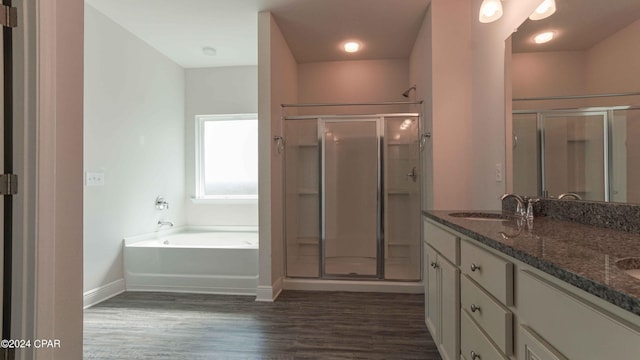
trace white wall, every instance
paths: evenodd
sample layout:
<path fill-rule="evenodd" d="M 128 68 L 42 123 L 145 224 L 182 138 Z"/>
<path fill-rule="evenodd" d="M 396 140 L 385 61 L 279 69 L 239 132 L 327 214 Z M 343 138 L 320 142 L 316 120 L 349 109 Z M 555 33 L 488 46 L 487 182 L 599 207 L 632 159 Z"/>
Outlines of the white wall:
<path fill-rule="evenodd" d="M 85 186 L 84 209 L 84 288 L 86 292 L 123 279 L 122 238 L 128 236 L 156 231 L 160 219 L 171 221 L 177 226 L 185 224 L 183 209 L 185 196 L 184 131 L 184 73 L 183 69 L 88 5 L 85 12 L 85 93 L 84 170 L 105 173 L 105 186 Z M 162 194 L 170 204 L 169 210 L 162 211 L 155 209 L 154 200 Z"/>
<path fill-rule="evenodd" d="M 191 200 L 195 195 L 195 115 L 258 113 L 258 66 L 238 66 L 236 67 L 225 67 L 194 69 L 185 69 L 185 113 L 186 145 L 185 152 L 187 196 L 185 200 L 186 220 L 189 225 L 237 225 L 258 226 L 258 204 L 194 204 Z"/>

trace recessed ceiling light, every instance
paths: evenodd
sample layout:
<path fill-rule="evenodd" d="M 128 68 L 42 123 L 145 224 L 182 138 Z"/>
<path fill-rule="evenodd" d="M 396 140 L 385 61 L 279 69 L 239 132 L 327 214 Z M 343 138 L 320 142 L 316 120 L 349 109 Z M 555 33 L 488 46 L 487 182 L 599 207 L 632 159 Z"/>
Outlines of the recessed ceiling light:
<path fill-rule="evenodd" d="M 546 43 L 550 41 L 554 38 L 555 34 L 553 31 L 547 31 L 539 34 L 534 37 L 534 42 L 537 44 L 541 44 Z"/>
<path fill-rule="evenodd" d="M 361 48 L 361 44 L 359 42 L 353 41 L 349 41 L 345 43 L 344 42 L 343 47 L 345 52 L 352 53 L 358 52 Z"/>
<path fill-rule="evenodd" d="M 202 48 L 202 52 L 204 55 L 211 56 L 215 56 L 217 53 L 216 49 L 212 47 L 206 46 Z"/>

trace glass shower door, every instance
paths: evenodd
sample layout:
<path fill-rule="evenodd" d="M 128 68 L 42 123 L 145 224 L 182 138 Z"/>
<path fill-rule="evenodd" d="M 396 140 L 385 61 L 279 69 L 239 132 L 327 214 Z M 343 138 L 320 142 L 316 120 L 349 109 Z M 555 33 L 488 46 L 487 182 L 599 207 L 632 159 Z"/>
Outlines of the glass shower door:
<path fill-rule="evenodd" d="M 609 200 L 608 187 L 608 170 L 606 166 L 607 148 L 607 112 L 582 112 L 578 113 L 562 112 L 542 113 L 544 151 L 543 156 L 543 192 L 555 198 L 562 193 L 570 192 L 578 194 L 585 200 L 602 201 Z"/>
<path fill-rule="evenodd" d="M 384 141 L 384 160 L 385 168 L 384 175 L 385 255 L 385 279 L 402 280 L 419 280 L 421 275 L 420 270 L 421 253 L 420 230 L 420 183 L 419 159 L 420 155 L 419 145 L 418 116 L 402 116 L 400 117 L 387 117 L 383 120 L 385 124 Z"/>
<path fill-rule="evenodd" d="M 379 158 L 379 127 L 377 118 L 370 119 L 327 119 L 319 123 L 323 146 L 322 163 L 323 178 L 322 193 L 322 220 L 324 224 L 322 228 L 323 276 L 328 277 L 382 277 L 382 272 L 377 262 L 381 236 L 378 225 L 380 221 L 379 210 L 380 177 Z"/>

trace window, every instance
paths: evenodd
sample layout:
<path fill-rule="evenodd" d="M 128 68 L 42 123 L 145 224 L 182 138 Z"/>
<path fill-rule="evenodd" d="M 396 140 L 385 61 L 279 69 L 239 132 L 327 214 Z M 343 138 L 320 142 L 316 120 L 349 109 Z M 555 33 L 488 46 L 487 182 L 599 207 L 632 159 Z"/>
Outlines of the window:
<path fill-rule="evenodd" d="M 235 114 L 233 115 L 216 115 L 196 116 L 196 199 L 204 200 L 241 202 L 246 201 L 255 202 L 258 197 L 258 123 L 256 114 Z"/>

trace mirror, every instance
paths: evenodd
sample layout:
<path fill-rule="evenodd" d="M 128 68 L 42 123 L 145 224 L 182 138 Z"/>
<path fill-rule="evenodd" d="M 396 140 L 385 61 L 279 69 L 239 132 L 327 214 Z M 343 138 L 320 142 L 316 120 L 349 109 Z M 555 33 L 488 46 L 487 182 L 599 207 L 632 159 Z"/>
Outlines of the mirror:
<path fill-rule="evenodd" d="M 599 0 L 556 0 L 556 13 L 545 19 L 535 21 L 527 19 L 510 38 L 511 44 L 512 115 L 507 117 L 511 122 L 513 132 L 509 151 L 513 160 L 513 192 L 523 195 L 557 197 L 563 193 L 575 193 L 585 200 L 640 203 L 640 65 L 640 0 L 603 1 Z M 533 37 L 544 31 L 552 31 L 555 37 L 547 43 L 536 44 Z"/>

